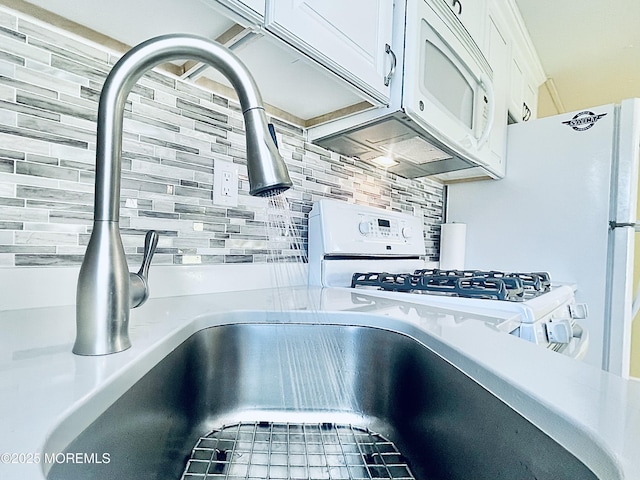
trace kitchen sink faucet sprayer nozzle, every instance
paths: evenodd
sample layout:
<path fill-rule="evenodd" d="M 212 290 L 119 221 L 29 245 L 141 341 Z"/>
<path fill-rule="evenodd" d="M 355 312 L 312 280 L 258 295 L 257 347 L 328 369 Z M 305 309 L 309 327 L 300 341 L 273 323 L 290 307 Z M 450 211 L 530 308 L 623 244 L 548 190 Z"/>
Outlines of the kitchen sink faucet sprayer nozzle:
<path fill-rule="evenodd" d="M 114 65 L 103 86 L 98 107 L 94 215 L 93 229 L 80 271 L 77 288 L 76 311 L 77 332 L 73 352 L 82 355 L 103 355 L 125 350 L 131 346 L 128 332 L 129 310 L 142 304 L 148 297 L 148 270 L 159 236 L 153 231 L 147 233 L 142 267 L 138 273 L 129 273 L 119 228 L 122 135 L 125 103 L 130 90 L 145 72 L 160 64 L 183 59 L 197 60 L 216 68 L 229 80 L 237 93 L 244 117 L 246 133 L 247 165 L 251 195 L 266 196 L 286 190 L 292 186 L 287 168 L 270 135 L 261 96 L 249 71 L 229 49 L 215 42 L 192 35 L 172 34 L 153 38 L 131 49 Z"/>

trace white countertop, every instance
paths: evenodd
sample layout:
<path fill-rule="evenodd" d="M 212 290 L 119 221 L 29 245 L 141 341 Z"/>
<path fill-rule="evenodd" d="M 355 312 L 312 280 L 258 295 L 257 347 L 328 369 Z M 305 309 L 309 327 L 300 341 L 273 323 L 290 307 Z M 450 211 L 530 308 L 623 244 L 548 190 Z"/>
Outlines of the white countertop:
<path fill-rule="evenodd" d="M 206 327 L 235 322 L 270 322 L 305 321 L 365 325 L 397 330 L 413 337 L 438 353 L 491 391 L 575 455 L 602 479 L 640 479 L 640 384 L 622 379 L 505 334 L 487 326 L 486 318 L 465 314 L 463 318 L 429 307 L 369 297 L 370 303 L 354 302 L 348 290 L 295 287 L 279 290 L 269 289 L 151 299 L 143 306 L 132 311 L 130 331 L 133 347 L 123 353 L 99 357 L 82 357 L 70 353 L 75 333 L 74 306 L 64 306 L 0 311 L 0 478 L 7 480 L 44 478 L 43 453 L 57 454 L 116 399 L 165 356 L 193 333 Z M 348 314 L 328 314 L 332 311 L 353 312 Z"/>

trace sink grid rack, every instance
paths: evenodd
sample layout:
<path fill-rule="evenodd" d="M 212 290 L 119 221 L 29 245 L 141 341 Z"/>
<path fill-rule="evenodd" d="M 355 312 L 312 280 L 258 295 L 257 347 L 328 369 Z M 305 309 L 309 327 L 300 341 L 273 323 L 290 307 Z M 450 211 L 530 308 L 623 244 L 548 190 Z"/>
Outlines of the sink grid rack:
<path fill-rule="evenodd" d="M 384 479 L 415 480 L 406 459 L 388 439 L 367 429 L 347 424 L 314 423 L 242 422 L 227 425 L 213 431 L 198 440 L 185 467 L 181 480 L 247 480 L 268 479 L 345 480 Z"/>

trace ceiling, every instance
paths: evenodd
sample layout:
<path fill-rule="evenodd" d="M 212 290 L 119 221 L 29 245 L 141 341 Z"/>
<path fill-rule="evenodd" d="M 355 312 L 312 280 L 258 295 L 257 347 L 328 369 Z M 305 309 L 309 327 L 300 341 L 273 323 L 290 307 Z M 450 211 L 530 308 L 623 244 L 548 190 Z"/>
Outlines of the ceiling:
<path fill-rule="evenodd" d="M 602 104 L 617 102 L 625 98 L 640 97 L 640 0 L 515 0 L 520 10 L 547 77 L 552 79 L 551 88 L 555 85 L 559 105 L 555 105 L 545 87 L 541 88 L 541 103 L 539 107 L 539 117 L 564 111 L 568 112 Z"/>

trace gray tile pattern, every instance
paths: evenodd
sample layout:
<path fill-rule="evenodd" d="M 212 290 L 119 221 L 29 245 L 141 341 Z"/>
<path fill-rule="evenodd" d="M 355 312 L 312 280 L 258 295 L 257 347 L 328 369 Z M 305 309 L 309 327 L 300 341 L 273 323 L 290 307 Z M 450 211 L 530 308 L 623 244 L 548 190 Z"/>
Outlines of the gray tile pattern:
<path fill-rule="evenodd" d="M 237 103 L 159 72 L 148 72 L 134 88 L 127 101 L 124 126 L 121 225 L 124 247 L 133 269 L 140 261 L 144 231 L 154 228 L 162 235 L 154 263 L 179 265 L 189 263 L 210 264 L 288 262 L 299 259 L 298 245 L 271 239 L 267 230 L 267 200 L 249 196 L 242 116 Z M 81 42 L 48 26 L 0 6 L 0 204 L 0 266 L 46 266 L 79 265 L 91 233 L 92 221 L 96 115 L 101 84 L 118 57 L 98 46 Z M 389 174 L 358 160 L 342 157 L 306 142 L 303 129 L 274 118 L 280 150 L 287 163 L 295 186 L 287 195 L 294 232 L 306 249 L 308 213 L 314 201 L 324 197 L 424 215 L 428 260 L 438 259 L 439 224 L 443 215 L 443 186 L 429 179 L 409 180 Z M 239 206 L 228 208 L 212 204 L 214 159 L 235 162 L 239 167 Z"/>

